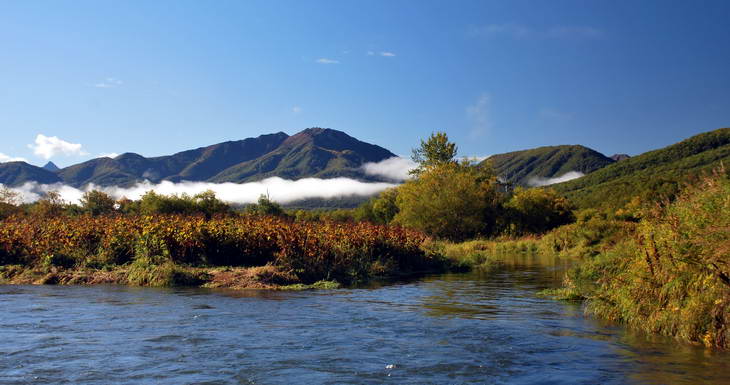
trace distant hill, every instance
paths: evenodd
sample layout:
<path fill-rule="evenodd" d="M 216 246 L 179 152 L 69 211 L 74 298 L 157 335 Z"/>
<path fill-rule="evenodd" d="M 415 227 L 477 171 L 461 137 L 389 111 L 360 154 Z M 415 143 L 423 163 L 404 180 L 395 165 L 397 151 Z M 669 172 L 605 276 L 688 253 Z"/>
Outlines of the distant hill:
<path fill-rule="evenodd" d="M 7 186 L 19 186 L 27 182 L 34 181 L 43 184 L 50 184 L 62 182 L 61 178 L 54 173 L 43 168 L 37 167 L 24 162 L 8 162 L 4 163 L 0 163 L 0 184 L 3 184 Z"/>
<path fill-rule="evenodd" d="M 730 128 L 724 128 L 697 135 L 670 146 L 649 152 L 617 162 L 578 179 L 554 185 L 555 189 L 561 192 L 580 207 L 619 207 L 635 196 L 640 196 L 646 199 L 659 199 L 662 195 L 675 193 L 688 177 L 695 176 L 719 166 L 723 162 L 726 167 L 730 166 Z"/>
<path fill-rule="evenodd" d="M 533 181 L 539 178 L 545 179 L 558 177 L 572 171 L 587 174 L 611 164 L 613 160 L 596 151 L 580 145 L 562 145 L 558 146 L 549 146 L 494 155 L 481 163 L 490 163 L 496 172 L 504 181 L 515 185 L 528 186 Z"/>
<path fill-rule="evenodd" d="M 286 179 L 348 177 L 364 180 L 380 180 L 362 172 L 361 167 L 363 163 L 380 161 L 396 156 L 384 148 L 360 141 L 340 131 L 321 128 L 309 128 L 291 137 L 282 132 L 236 141 L 231 141 L 186 151 L 167 156 L 147 158 L 133 153 L 122 154 L 113 159 L 107 157 L 94 159 L 64 168 L 55 172 L 23 163 L 24 166 L 8 166 L 12 163 L 0 164 L 0 184 L 17 185 L 29 181 L 44 183 L 63 182 L 72 186 L 80 187 L 91 183 L 102 186 L 130 186 L 145 180 L 155 183 L 162 181 L 248 182 L 278 176 Z"/>

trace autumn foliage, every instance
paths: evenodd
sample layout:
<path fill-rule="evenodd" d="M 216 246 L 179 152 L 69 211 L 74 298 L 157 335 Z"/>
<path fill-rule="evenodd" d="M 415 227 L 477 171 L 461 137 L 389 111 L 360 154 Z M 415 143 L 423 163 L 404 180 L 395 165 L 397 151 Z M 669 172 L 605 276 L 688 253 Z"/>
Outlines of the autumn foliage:
<path fill-rule="evenodd" d="M 435 261 L 424 254 L 420 247 L 425 238 L 421 233 L 393 226 L 384 226 L 365 223 L 297 222 L 270 216 L 243 215 L 237 216 L 222 216 L 207 220 L 204 216 L 180 215 L 158 215 L 154 216 L 88 216 L 47 218 L 31 216 L 9 218 L 0 223 L 0 265 L 82 267 L 103 268 L 129 264 L 139 260 L 161 265 L 167 263 L 190 266 L 260 266 L 271 264 L 290 272 L 306 283 L 327 279 L 348 283 L 366 279 L 371 276 L 415 271 L 435 267 Z"/>

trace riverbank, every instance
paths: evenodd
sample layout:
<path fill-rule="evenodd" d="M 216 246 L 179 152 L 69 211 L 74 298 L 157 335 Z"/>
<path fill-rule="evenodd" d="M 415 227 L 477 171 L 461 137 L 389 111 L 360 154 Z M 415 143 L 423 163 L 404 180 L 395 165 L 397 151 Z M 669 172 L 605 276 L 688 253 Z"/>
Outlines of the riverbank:
<path fill-rule="evenodd" d="M 687 186 L 673 202 L 646 208 L 636 217 L 625 220 L 621 216 L 591 211 L 580 213 L 575 223 L 560 227 L 541 236 L 512 239 L 479 240 L 461 243 L 443 243 L 439 247 L 446 256 L 478 269 L 488 269 L 508 253 L 529 253 L 573 259 L 575 265 L 566 273 L 562 288 L 543 290 L 541 295 L 557 299 L 583 302 L 586 314 L 620 323 L 647 333 L 666 335 L 688 343 L 723 349 L 730 349 L 730 181 L 724 173 L 718 173 Z"/>
<path fill-rule="evenodd" d="M 40 284 L 86 284 L 109 283 L 143 286 L 188 286 L 273 289 L 288 288 L 331 287 L 365 282 L 374 278 L 397 276 L 426 271 L 442 271 L 448 268 L 448 262 L 439 255 L 428 253 L 422 247 L 427 238 L 421 233 L 394 226 L 375 225 L 367 223 L 299 222 L 268 216 L 232 216 L 209 219 L 199 216 L 138 216 L 49 218 L 25 217 L 4 220 L 0 229 L 0 280 L 9 283 Z"/>

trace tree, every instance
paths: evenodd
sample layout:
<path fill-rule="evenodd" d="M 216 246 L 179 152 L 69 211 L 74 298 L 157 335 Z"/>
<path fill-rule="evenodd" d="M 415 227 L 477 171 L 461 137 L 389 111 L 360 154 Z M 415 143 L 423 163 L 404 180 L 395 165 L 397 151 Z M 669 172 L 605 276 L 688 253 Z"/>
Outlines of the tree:
<path fill-rule="evenodd" d="M 59 192 L 55 191 L 48 191 L 43 198 L 37 201 L 31 208 L 31 213 L 43 217 L 56 217 L 62 214 L 66 206 Z"/>
<path fill-rule="evenodd" d="M 557 194 L 555 190 L 538 188 L 526 189 L 518 187 L 511 198 L 505 205 L 508 212 L 510 231 L 517 234 L 530 233 L 542 233 L 565 224 L 571 223 L 574 219 L 570 202 L 565 198 Z"/>
<path fill-rule="evenodd" d="M 455 159 L 457 152 L 457 147 L 455 143 L 450 142 L 446 133 L 442 132 L 432 133 L 428 140 L 421 140 L 420 146 L 412 151 L 412 160 L 418 164 L 418 168 L 410 172 L 414 175 L 418 175 L 428 168 L 448 163 L 455 163 Z"/>
<path fill-rule="evenodd" d="M 2 187 L 0 190 L 0 219 L 1 219 L 20 212 L 20 208 L 16 206 L 18 206 L 21 201 L 19 193 L 6 187 Z"/>
<path fill-rule="evenodd" d="M 246 209 L 247 212 L 259 215 L 286 216 L 286 214 L 284 210 L 281 205 L 273 201 L 266 195 L 262 194 L 259 198 L 257 203 L 249 206 Z"/>
<path fill-rule="evenodd" d="M 495 178 L 479 168 L 471 166 L 468 162 L 461 163 L 449 161 L 430 166 L 420 173 L 417 179 L 410 180 L 398 188 L 396 203 L 399 211 L 395 217 L 395 222 L 424 232 L 432 236 L 456 240 L 462 240 L 481 235 L 489 235 L 494 231 L 500 199 L 500 195 Z"/>
<path fill-rule="evenodd" d="M 398 190 L 395 188 L 390 188 L 385 190 L 373 201 L 372 208 L 373 215 L 377 223 L 387 224 L 392 221 L 399 211 L 396 201 L 397 203 Z"/>
<path fill-rule="evenodd" d="M 111 196 L 101 191 L 93 190 L 85 193 L 80 201 L 83 211 L 93 216 L 97 216 L 114 212 L 115 208 L 115 201 Z"/>

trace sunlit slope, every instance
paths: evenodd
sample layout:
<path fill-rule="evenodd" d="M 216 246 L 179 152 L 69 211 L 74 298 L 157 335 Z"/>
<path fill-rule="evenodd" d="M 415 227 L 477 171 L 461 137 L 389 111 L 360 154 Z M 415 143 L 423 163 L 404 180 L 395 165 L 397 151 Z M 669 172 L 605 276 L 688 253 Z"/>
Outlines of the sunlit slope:
<path fill-rule="evenodd" d="M 506 182 L 527 187 L 534 178 L 549 178 L 558 177 L 572 171 L 576 171 L 587 174 L 611 164 L 613 160 L 596 151 L 580 145 L 561 145 L 557 146 L 549 146 L 494 155 L 486 159 L 483 163 L 489 162 L 501 178 Z"/>
<path fill-rule="evenodd" d="M 723 128 L 697 135 L 673 145 L 617 162 L 577 179 L 552 186 L 580 207 L 621 207 L 635 196 L 648 200 L 658 199 L 663 195 L 675 193 L 678 187 L 689 177 L 708 171 L 721 165 L 730 166 L 730 128 Z"/>

